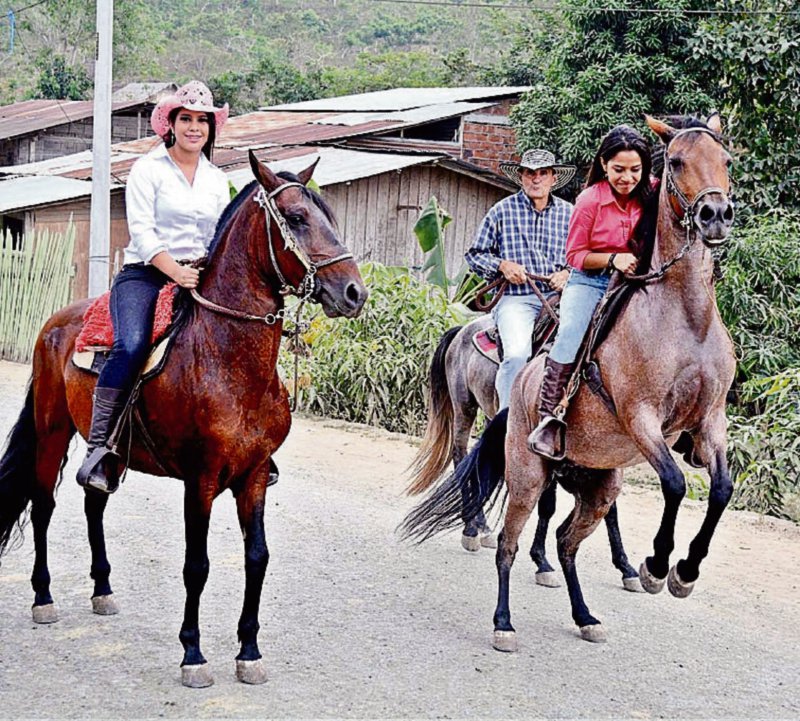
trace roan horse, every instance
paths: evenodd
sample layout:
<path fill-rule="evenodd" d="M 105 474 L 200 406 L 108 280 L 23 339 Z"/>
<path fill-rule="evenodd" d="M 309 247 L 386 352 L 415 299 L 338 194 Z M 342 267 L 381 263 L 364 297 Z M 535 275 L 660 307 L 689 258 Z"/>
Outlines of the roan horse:
<path fill-rule="evenodd" d="M 420 448 L 411 465 L 413 476 L 408 490 L 410 494 L 421 493 L 442 476 L 451 460 L 455 469 L 467 454 L 467 446 L 479 407 L 489 420 L 497 414 L 498 399 L 495 389 L 495 379 L 498 366 L 475 348 L 472 339 L 475 333 L 491 328 L 495 321 L 487 315 L 478 318 L 465 325 L 450 329 L 442 336 L 432 359 L 429 374 L 428 422 Z M 556 509 L 556 483 L 552 478 L 539 498 L 537 527 L 529 554 L 536 567 L 535 580 L 537 584 L 548 587 L 559 587 L 558 576 L 546 557 L 545 543 L 550 521 Z M 642 592 L 637 571 L 630 564 L 624 549 L 619 529 L 616 503 L 614 503 L 605 518 L 612 554 L 612 563 L 621 572 L 623 587 L 632 592 Z M 479 509 L 476 516 L 465 516 L 461 544 L 467 551 L 476 552 L 482 547 L 493 548 L 497 545 L 487 524 L 483 511 Z M 469 499 L 465 497 L 462 504 L 469 509 Z"/>
<path fill-rule="evenodd" d="M 728 170 L 731 159 L 721 143 L 719 117 L 713 115 L 707 125 L 689 118 L 680 130 L 648 117 L 647 123 L 667 147 L 659 199 L 657 236 L 644 264 L 652 270 L 631 280 L 640 286 L 596 353 L 605 386 L 618 411 L 615 415 L 583 385 L 568 409 L 567 462 L 553 463 L 531 452 L 526 438 L 538 422 L 537 407 L 543 362 L 528 363 L 515 385 L 509 410 L 498 414 L 457 472 L 408 515 L 403 524 L 405 535 L 423 540 L 437 532 L 458 525 L 461 514 L 461 484 L 470 483 L 476 507 L 498 494 L 504 476 L 508 491 L 508 506 L 496 556 L 499 590 L 495 614 L 493 645 L 499 651 L 515 651 L 518 645 L 509 610 L 509 579 L 520 533 L 552 474 L 575 496 L 575 507 L 557 532 L 559 558 L 567 583 L 574 620 L 584 640 L 605 641 L 605 629 L 585 605 L 576 571 L 575 556 L 580 545 L 606 515 L 622 488 L 622 468 L 647 460 L 659 475 L 666 506 L 654 542 L 654 553 L 640 565 L 640 579 L 646 591 L 657 593 L 666 585 L 676 598 L 690 595 L 717 524 L 733 492 L 727 465 L 725 399 L 736 369 L 733 344 L 721 320 L 712 283 L 713 259 L 710 250 L 726 241 L 733 219 Z M 668 449 L 686 431 L 693 442 L 693 459 L 707 468 L 711 479 L 707 515 L 685 558 L 669 569 L 677 512 L 685 491 L 685 477 Z"/>
<path fill-rule="evenodd" d="M 357 316 L 368 295 L 352 256 L 340 242 L 331 212 L 319 195 L 306 188 L 316 163 L 296 176 L 274 174 L 251 154 L 250 160 L 256 179 L 235 198 L 221 218 L 198 289 L 199 299 L 214 305 L 186 304 L 186 318 L 164 370 L 142 386 L 139 409 L 158 453 L 156 458 L 134 433 L 129 467 L 154 475 L 180 478 L 184 483 L 185 561 L 183 574 L 186 591 L 185 613 L 179 637 L 184 648 L 182 682 L 189 687 L 209 686 L 214 681 L 201 651 L 198 616 L 200 597 L 209 573 L 207 538 L 212 501 L 228 488 L 234 494 L 243 537 L 246 579 L 243 605 L 238 627 L 237 678 L 249 684 L 267 680 L 257 642 L 259 604 L 269 556 L 263 520 L 270 457 L 286 438 L 291 422 L 288 395 L 276 371 L 284 311 L 283 293 L 290 289 L 321 304 L 327 316 Z M 6 550 L 16 525 L 21 533 L 29 503 L 35 543 L 33 620 L 45 623 L 57 621 L 47 564 L 47 529 L 55 506 L 54 491 L 66 458 L 69 441 L 77 429 L 85 437 L 90 422 L 94 377 L 72 365 L 71 359 L 87 300 L 58 311 L 44 326 L 35 345 L 32 378 L 22 412 L 10 435 L 0 466 L 0 551 Z M 116 613 L 104 543 L 103 514 L 109 496 L 86 490 L 85 507 L 92 558 L 93 606 L 96 613 Z"/>

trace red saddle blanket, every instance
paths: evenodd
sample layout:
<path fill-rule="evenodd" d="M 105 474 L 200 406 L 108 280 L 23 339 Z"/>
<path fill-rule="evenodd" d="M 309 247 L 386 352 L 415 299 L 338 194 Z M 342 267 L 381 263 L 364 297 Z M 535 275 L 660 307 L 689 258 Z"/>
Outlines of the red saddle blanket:
<path fill-rule="evenodd" d="M 109 309 L 110 290 L 92 301 L 83 316 L 83 325 L 76 342 L 76 351 L 94 350 L 102 348 L 110 348 L 113 343 L 113 328 Z M 168 283 L 160 290 L 156 305 L 151 343 L 154 344 L 163 337 L 171 322 L 175 295 L 176 283 Z"/>

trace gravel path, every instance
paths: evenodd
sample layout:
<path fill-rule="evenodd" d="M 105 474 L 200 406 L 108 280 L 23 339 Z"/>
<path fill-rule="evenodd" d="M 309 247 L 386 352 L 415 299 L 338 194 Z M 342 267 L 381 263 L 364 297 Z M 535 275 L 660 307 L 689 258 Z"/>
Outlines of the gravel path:
<path fill-rule="evenodd" d="M 341 717 L 346 718 L 800 718 L 800 654 L 799 611 L 800 529 L 791 524 L 736 511 L 725 514 L 694 594 L 687 600 L 623 592 L 601 531 L 584 544 L 578 562 L 587 602 L 609 631 L 609 643 L 596 646 L 580 640 L 570 617 L 567 591 L 534 586 L 532 565 L 522 551 L 512 573 L 511 606 L 521 652 L 504 656 L 489 647 L 496 590 L 493 552 L 467 554 L 452 534 L 416 547 L 398 543 L 393 530 L 412 503 L 402 496 L 402 470 L 416 451 L 406 438 L 356 426 L 298 417 L 279 458 L 283 478 L 268 494 L 266 522 L 271 558 L 261 609 L 261 645 L 270 678 L 264 686 L 248 687 L 235 682 L 236 628 L 243 587 L 242 544 L 232 498 L 228 493 L 215 504 L 209 542 L 211 573 L 201 605 L 202 646 L 215 674 L 215 686 L 198 691 L 180 686 L 183 533 L 180 483 L 133 473 L 109 506 L 106 523 L 113 586 L 123 611 L 115 617 L 94 617 L 90 605 L 89 554 L 80 492 L 74 481 L 79 444 L 75 442 L 50 532 L 50 570 L 61 621 L 42 627 L 30 622 L 32 538 L 4 558 L 0 578 L 0 717 L 107 718 Z M 631 561 L 637 565 L 649 551 L 662 507 L 660 493 L 629 485 L 619 501 L 621 527 Z M 5 437 L 21 406 L 28 368 L 0 362 L 0 434 Z M 679 517 L 677 549 L 682 555 L 702 519 L 703 505 L 686 501 Z M 571 499 L 560 496 L 557 518 L 565 516 Z M 529 523 L 521 543 L 530 545 L 534 525 Z"/>

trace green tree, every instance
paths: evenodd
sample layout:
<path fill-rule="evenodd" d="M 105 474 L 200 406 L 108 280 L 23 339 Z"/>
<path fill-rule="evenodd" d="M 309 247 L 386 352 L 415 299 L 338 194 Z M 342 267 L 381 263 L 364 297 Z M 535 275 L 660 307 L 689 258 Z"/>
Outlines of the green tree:
<path fill-rule="evenodd" d="M 701 6 L 700 0 L 631 0 L 625 4 L 631 12 L 613 12 L 595 9 L 595 0 L 563 0 L 564 29 L 558 34 L 536 31 L 529 36 L 533 45 L 528 54 L 550 58 L 543 70 L 543 79 L 518 105 L 512 115 L 520 147 L 547 147 L 563 158 L 584 167 L 589 163 L 602 136 L 615 124 L 626 123 L 644 131 L 643 114 L 708 112 L 716 103 L 705 89 L 705 79 L 700 71 L 693 68 L 688 40 L 692 37 L 699 22 L 696 16 L 680 12 Z M 636 8 L 654 8 L 675 12 L 655 13 L 637 13 Z"/>
<path fill-rule="evenodd" d="M 708 78 L 713 80 L 723 97 L 722 109 L 734 147 L 737 162 L 734 168 L 738 197 L 750 212 L 761 212 L 776 206 L 800 208 L 800 63 L 800 15 L 717 15 L 704 21 L 691 45 Z M 797 0 L 770 0 L 766 2 L 745 1 L 736 3 L 736 9 L 751 10 L 797 11 Z M 723 5 L 730 10 L 730 2 Z"/>
<path fill-rule="evenodd" d="M 38 60 L 37 65 L 40 71 L 34 97 L 54 99 L 84 100 L 90 98 L 93 83 L 87 72 L 79 65 L 69 65 L 63 56 L 43 53 Z"/>

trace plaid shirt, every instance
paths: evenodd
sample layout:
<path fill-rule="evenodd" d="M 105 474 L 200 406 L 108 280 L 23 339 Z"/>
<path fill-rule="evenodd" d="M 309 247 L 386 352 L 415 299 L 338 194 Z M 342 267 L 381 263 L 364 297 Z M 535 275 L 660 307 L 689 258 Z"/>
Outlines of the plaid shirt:
<path fill-rule="evenodd" d="M 501 259 L 519 263 L 531 274 L 548 275 L 562 268 L 566 261 L 565 253 L 569 222 L 573 209 L 573 204 L 551 195 L 548 204 L 543 211 L 537 211 L 525 192 L 521 191 L 500 201 L 489 210 L 483 221 L 472 246 L 465 255 L 467 263 L 474 272 L 488 280 L 493 280 L 498 276 Z M 506 293 L 512 295 L 526 295 L 534 292 L 526 282 L 521 285 L 510 284 Z"/>

